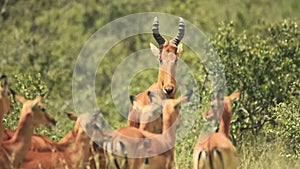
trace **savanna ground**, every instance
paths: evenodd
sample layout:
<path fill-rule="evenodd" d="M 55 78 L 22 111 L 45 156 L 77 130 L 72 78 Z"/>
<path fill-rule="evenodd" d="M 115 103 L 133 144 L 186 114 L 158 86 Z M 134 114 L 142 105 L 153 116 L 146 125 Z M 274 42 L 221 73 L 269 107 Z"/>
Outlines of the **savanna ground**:
<path fill-rule="evenodd" d="M 0 4 L 2 8 L 0 22 L 0 72 L 9 76 L 12 88 L 28 98 L 33 98 L 41 93 L 48 92 L 49 96 L 46 100 L 47 110 L 59 120 L 57 127 L 53 130 L 39 128 L 35 132 L 48 136 L 54 140 L 58 140 L 73 127 L 74 122 L 70 122 L 63 113 L 67 111 L 74 111 L 72 99 L 72 77 L 73 69 L 80 51 L 84 44 L 93 33 L 106 24 L 123 16 L 139 12 L 162 12 L 180 16 L 192 23 L 204 32 L 211 41 L 218 53 L 225 71 L 226 79 L 227 95 L 236 90 L 243 90 L 241 99 L 233 104 L 233 116 L 231 130 L 231 138 L 238 151 L 241 169 L 300 168 L 300 108 L 299 104 L 300 96 L 300 33 L 299 24 L 300 2 L 296 0 L 248 0 L 244 1 L 234 0 L 221 1 L 219 0 L 201 1 L 192 0 L 182 1 L 177 0 L 160 2 L 148 0 L 141 2 L 135 0 L 121 1 L 92 0 L 82 1 L 53 1 L 49 0 L 39 1 L 30 0 L 26 1 L 10 0 L 11 1 L 0 0 Z M 96 93 L 100 109 L 104 116 L 114 128 L 126 125 L 126 119 L 122 117 L 114 106 L 111 95 L 110 83 L 115 70 L 125 57 L 135 51 L 147 48 L 150 42 L 156 44 L 151 34 L 145 34 L 131 37 L 115 45 L 107 54 L 98 69 L 96 79 Z M 199 94 L 201 98 L 197 111 L 196 122 L 183 141 L 176 146 L 176 168 L 191 168 L 191 158 L 193 146 L 203 123 L 202 114 L 209 106 L 211 87 L 207 81 Z M 157 80 L 157 70 L 147 70 L 138 74 L 131 80 L 130 93 L 135 94 L 143 91 L 151 84 Z M 183 61 L 191 67 L 197 82 L 202 85 L 208 72 L 199 60 L 195 60 L 195 53 L 184 45 Z M 15 129 L 19 115 L 17 105 L 15 111 L 4 117 L 5 128 Z"/>

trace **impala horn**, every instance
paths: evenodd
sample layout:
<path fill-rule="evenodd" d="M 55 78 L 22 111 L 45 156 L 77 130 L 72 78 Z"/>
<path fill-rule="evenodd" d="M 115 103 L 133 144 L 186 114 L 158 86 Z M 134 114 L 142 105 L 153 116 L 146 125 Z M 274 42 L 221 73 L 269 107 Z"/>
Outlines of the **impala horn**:
<path fill-rule="evenodd" d="M 166 40 L 160 35 L 159 30 L 159 22 L 157 17 L 155 17 L 153 21 L 153 26 L 152 28 L 153 36 L 159 45 L 160 46 L 162 46 L 165 42 Z"/>
<path fill-rule="evenodd" d="M 184 36 L 185 31 L 184 20 L 184 19 L 180 17 L 179 20 L 179 24 L 178 33 L 177 35 L 171 42 L 177 46 L 178 46 L 178 45 Z"/>

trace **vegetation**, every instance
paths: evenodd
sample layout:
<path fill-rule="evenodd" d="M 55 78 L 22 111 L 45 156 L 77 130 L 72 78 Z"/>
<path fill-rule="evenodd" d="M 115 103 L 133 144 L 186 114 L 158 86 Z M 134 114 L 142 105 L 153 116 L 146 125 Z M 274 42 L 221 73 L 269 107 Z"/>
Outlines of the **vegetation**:
<path fill-rule="evenodd" d="M 235 0 L 222 1 L 218 0 L 205 1 L 187 0 L 183 2 L 178 0 L 168 1 L 153 1 L 147 0 L 139 3 L 135 0 L 117 1 L 98 0 L 76 1 L 53 1 L 49 0 L 37 1 L 32 0 L 24 1 L 11 0 L 5 5 L 5 0 L 0 0 L 1 15 L 0 22 L 0 72 L 9 76 L 12 88 L 27 98 L 34 98 L 38 95 L 47 92 L 48 96 L 45 102 L 48 112 L 55 116 L 59 121 L 55 130 L 40 128 L 35 131 L 48 136 L 57 141 L 73 127 L 74 122 L 70 122 L 64 114 L 65 111 L 74 111 L 72 97 L 72 76 L 75 63 L 81 49 L 92 34 L 106 24 L 120 17 L 139 12 L 151 11 L 168 13 L 183 17 L 201 29 L 210 39 L 220 58 L 225 70 L 227 93 L 237 90 L 242 90 L 242 98 L 233 105 L 233 117 L 231 131 L 232 140 L 236 146 L 240 157 L 240 168 L 300 168 L 300 162 L 300 70 L 300 39 L 299 18 L 300 6 L 298 0 L 275 1 L 267 0 L 247 0 L 243 1 Z M 156 44 L 151 35 L 138 35 L 129 38 L 115 45 L 106 55 L 97 71 L 96 80 L 96 88 L 97 102 L 105 118 L 115 128 L 126 125 L 126 118 L 120 115 L 113 102 L 110 85 L 115 70 L 125 57 L 136 51 L 147 48 L 150 42 Z M 182 58 L 191 68 L 198 83 L 203 85 L 200 95 L 201 99 L 196 122 L 183 141 L 176 146 L 176 168 L 191 168 L 192 150 L 203 123 L 202 114 L 208 107 L 210 99 L 210 87 L 209 82 L 204 83 L 207 72 L 202 64 L 194 59 L 196 54 L 185 45 Z M 148 70 L 139 73 L 131 80 L 129 88 L 132 95 L 143 91 L 157 80 L 157 70 Z M 15 105 L 15 110 L 5 117 L 5 128 L 15 129 L 19 115 L 19 108 Z"/>

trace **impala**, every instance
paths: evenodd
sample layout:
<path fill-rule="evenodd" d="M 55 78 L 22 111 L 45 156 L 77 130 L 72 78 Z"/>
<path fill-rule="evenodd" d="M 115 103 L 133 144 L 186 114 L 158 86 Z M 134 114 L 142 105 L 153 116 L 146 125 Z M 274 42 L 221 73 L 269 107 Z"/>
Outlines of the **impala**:
<path fill-rule="evenodd" d="M 145 165 L 152 169 L 166 169 L 173 168 L 174 162 L 174 155 L 175 137 L 177 125 L 179 121 L 177 118 L 180 116 L 179 112 L 181 103 L 189 100 L 191 93 L 189 93 L 176 99 L 169 99 L 163 100 L 157 95 L 153 94 L 153 92 L 149 92 L 149 100 L 153 103 L 150 107 L 148 106 L 144 106 L 139 104 L 137 99 L 133 96 L 130 96 L 133 107 L 144 113 L 151 111 L 162 111 L 163 115 L 163 134 L 157 134 L 146 131 L 132 127 L 124 127 L 117 130 L 117 133 L 113 140 L 108 147 L 104 147 L 113 153 L 111 155 L 109 152 L 110 158 L 110 167 L 115 168 L 121 168 L 138 169 Z M 129 158 L 134 157 L 136 158 Z"/>
<path fill-rule="evenodd" d="M 92 128 L 92 129 L 98 132 L 93 132 L 93 130 L 91 134 L 91 130 L 89 133 L 93 140 L 95 139 L 97 142 L 91 141 L 90 146 L 89 165 L 90 168 L 92 169 L 101 168 L 101 169 L 106 167 L 107 160 L 104 153 L 103 147 L 102 143 L 103 145 L 104 140 L 110 140 L 110 133 L 104 131 L 95 124 L 94 123 L 94 128 Z M 89 118 L 88 120 L 86 117 L 85 122 L 90 122 L 90 124 L 93 124 L 97 118 L 98 116 L 102 116 L 103 115 L 99 112 L 95 113 L 94 112 L 93 116 L 89 116 Z M 68 142 L 68 140 L 72 140 L 69 138 L 74 136 L 69 132 L 64 138 L 59 141 L 62 142 Z M 73 120 L 77 120 L 78 118 L 78 116 L 73 113 L 69 112 L 67 114 L 70 119 Z M 92 125 L 87 125 L 89 126 L 89 130 L 91 129 L 90 126 Z"/>
<path fill-rule="evenodd" d="M 77 120 L 72 130 L 65 135 L 59 142 L 55 142 L 44 136 L 38 135 L 34 135 L 31 140 L 31 144 L 30 151 L 26 156 L 26 162 L 25 166 L 30 166 L 32 167 L 40 165 L 49 166 L 53 166 L 57 167 L 65 165 L 66 166 L 70 166 L 70 164 L 65 164 L 59 163 L 57 165 L 55 160 L 51 163 L 45 159 L 41 159 L 34 162 L 32 157 L 42 155 L 49 155 L 49 152 L 57 152 L 50 155 L 59 159 L 66 160 L 62 157 L 66 154 L 69 154 L 77 150 L 77 144 L 75 144 L 77 136 L 82 124 L 80 122 L 94 121 L 88 113 L 83 113 L 81 119 L 85 119 L 84 121 L 79 119 L 78 116 L 71 112 L 67 113 L 68 117 L 72 120 Z M 95 143 L 90 141 L 92 143 L 88 143 L 89 147 L 89 155 L 85 155 L 89 158 L 89 163 L 88 165 L 92 168 L 104 168 L 106 165 L 106 161 L 102 147 Z M 100 136 L 97 136 L 98 142 L 100 137 L 107 138 L 108 136 L 100 133 Z M 70 159 L 67 156 L 66 159 Z M 38 153 L 34 153 L 34 151 L 37 152 Z"/>
<path fill-rule="evenodd" d="M 73 129 L 68 133 L 58 142 L 56 142 L 45 136 L 36 134 L 33 134 L 31 138 L 31 145 L 29 150 L 32 151 L 45 152 L 60 151 L 64 151 L 67 149 L 75 149 L 72 147 L 74 147 L 72 143 L 75 141 L 78 131 L 80 125 L 79 122 L 76 122 Z M 12 130 L 7 130 L 6 128 L 3 133 L 3 140 L 8 140 L 12 138 L 16 131 Z M 78 119 L 73 115 L 74 117 L 70 117 L 72 115 L 68 114 L 68 116 L 74 120 L 74 118 Z"/>
<path fill-rule="evenodd" d="M 218 93 L 217 100 L 213 101 L 209 110 L 204 113 L 204 116 L 209 120 L 219 120 L 221 115 L 221 118 L 218 133 L 207 134 L 198 138 L 198 141 L 194 148 L 193 158 L 194 164 L 194 169 L 234 169 L 238 168 L 238 160 L 237 153 L 235 148 L 229 139 L 229 135 L 230 125 L 232 115 L 231 102 L 239 98 L 241 92 L 237 91 L 231 94 L 231 95 L 224 98 L 222 95 Z"/>
<path fill-rule="evenodd" d="M 33 134 L 31 138 L 31 145 L 29 150 L 34 151 L 51 151 L 56 148 L 55 142 L 49 138 L 45 136 L 37 134 Z M 2 138 L 4 141 L 12 138 L 16 132 L 15 130 L 4 129 L 3 131 Z M 17 94 L 14 90 L 10 89 L 10 92 L 14 95 L 16 95 L 21 101 L 21 97 L 24 101 L 25 100 L 24 97 L 21 96 Z"/>
<path fill-rule="evenodd" d="M 47 137 L 42 135 L 37 134 L 33 134 L 31 138 L 31 145 L 29 150 L 34 151 L 41 151 L 48 150 L 50 151 L 55 149 L 54 145 L 53 144 L 54 141 Z M 16 132 L 17 131 L 13 130 L 4 129 L 2 137 L 4 141 L 12 138 Z"/>
<path fill-rule="evenodd" d="M 76 131 L 75 136 L 74 142 L 71 142 L 68 146 L 73 148 L 65 148 L 60 151 L 50 151 L 39 152 L 29 151 L 25 158 L 23 166 L 24 169 L 36 169 L 43 168 L 43 169 L 62 168 L 76 169 L 85 168 L 89 163 L 89 158 L 91 154 L 90 149 L 90 138 L 84 130 L 82 126 L 84 126 L 87 131 L 91 124 L 87 124 L 90 122 L 90 113 L 84 113 L 79 115 L 73 130 Z"/>
<path fill-rule="evenodd" d="M 49 127 L 56 124 L 56 120 L 47 113 L 46 112 L 44 107 L 42 103 L 43 96 L 38 97 L 33 100 L 27 100 L 23 97 L 16 94 L 14 95 L 14 99 L 23 104 L 23 107 L 21 111 L 20 118 L 17 129 L 13 137 L 9 140 L 3 141 L 0 152 L 0 168 L 2 169 L 21 168 L 22 161 L 30 147 L 31 139 L 32 134 L 33 136 L 33 130 L 35 126 L 43 125 Z"/>
<path fill-rule="evenodd" d="M 158 81 L 150 86 L 146 91 L 137 95 L 136 98 L 141 101 L 142 105 L 149 105 L 150 101 L 147 95 L 149 91 L 159 90 L 162 91 L 165 98 L 175 98 L 176 90 L 177 90 L 175 77 L 176 73 L 177 61 L 183 50 L 182 48 L 182 44 L 179 44 L 182 39 L 184 35 L 184 20 L 180 17 L 179 24 L 179 31 L 176 37 L 172 40 L 168 41 L 160 35 L 159 30 L 159 23 L 157 17 L 155 17 L 153 22 L 153 26 L 152 30 L 153 32 L 153 36 L 157 42 L 160 48 L 158 48 L 150 42 L 150 47 L 152 52 L 157 58 L 159 62 L 159 66 Z M 153 132 L 157 132 L 160 133 L 162 128 L 161 123 L 161 117 L 159 116 L 153 118 L 149 124 L 149 121 L 145 122 L 141 122 L 140 115 L 141 117 L 141 112 L 132 109 L 132 104 L 129 109 L 128 120 L 128 125 L 134 127 Z"/>

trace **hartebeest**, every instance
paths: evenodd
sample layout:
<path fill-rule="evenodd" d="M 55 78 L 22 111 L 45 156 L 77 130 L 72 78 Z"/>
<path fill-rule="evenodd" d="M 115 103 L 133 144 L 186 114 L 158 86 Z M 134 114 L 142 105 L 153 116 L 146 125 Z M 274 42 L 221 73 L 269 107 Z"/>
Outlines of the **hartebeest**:
<path fill-rule="evenodd" d="M 143 113 L 150 111 L 161 111 L 163 115 L 163 134 L 157 134 L 146 131 L 132 127 L 124 127 L 117 130 L 118 134 L 114 137 L 110 148 L 109 148 L 111 152 L 116 154 L 111 157 L 110 167 L 115 168 L 122 168 L 139 169 L 143 164 L 152 169 L 168 169 L 173 168 L 174 162 L 174 153 L 175 139 L 176 129 L 179 121 L 178 118 L 180 116 L 179 112 L 181 103 L 189 100 L 191 93 L 189 93 L 176 99 L 168 99 L 162 100 L 159 96 L 154 94 L 150 91 L 150 99 L 153 104 L 149 106 L 144 106 L 139 104 L 134 96 L 130 97 L 133 106 Z"/>
<path fill-rule="evenodd" d="M 13 98 L 24 105 L 21 111 L 20 118 L 17 129 L 13 137 L 9 140 L 3 141 L 0 152 L 0 168 L 2 169 L 21 168 L 22 162 L 25 155 L 30 148 L 31 138 L 33 134 L 33 130 L 35 126 L 43 125 L 49 127 L 56 124 L 56 120 L 51 116 L 47 113 L 42 103 L 43 96 L 38 97 L 33 100 L 27 100 L 23 97 L 19 95 L 15 94 Z"/>
<path fill-rule="evenodd" d="M 209 110 L 204 113 L 205 118 L 209 120 L 219 120 L 221 116 L 221 118 L 218 133 L 207 134 L 198 138 L 198 141 L 194 148 L 193 159 L 194 164 L 194 169 L 234 169 L 238 168 L 238 160 L 237 153 L 235 148 L 229 139 L 229 135 L 230 125 L 232 115 L 231 102 L 239 98 L 241 92 L 237 91 L 231 94 L 231 95 L 224 98 L 219 92 L 216 100 L 212 102 Z"/>
<path fill-rule="evenodd" d="M 0 145 L 2 144 L 3 126 L 3 118 L 4 114 L 9 112 L 10 111 L 12 107 L 11 105 L 12 105 L 9 98 L 9 93 L 10 93 L 9 89 L 8 80 L 6 75 L 2 75 L 0 79 Z"/>
<path fill-rule="evenodd" d="M 153 23 L 152 32 L 153 30 L 153 36 L 159 45 L 159 49 L 154 45 L 150 43 L 150 45 L 152 52 L 157 58 L 159 62 L 159 66 L 158 81 L 150 86 L 146 91 L 137 95 L 136 98 L 141 101 L 142 105 L 149 105 L 150 101 L 147 95 L 149 91 L 159 90 L 163 92 L 165 98 L 175 98 L 176 90 L 177 90 L 175 77 L 176 73 L 177 62 L 179 57 L 182 53 L 183 49 L 182 48 L 182 44 L 179 44 L 182 39 L 184 35 L 184 20 L 180 17 L 179 24 L 179 31 L 176 37 L 172 40 L 168 41 L 160 35 L 159 30 L 159 23 L 157 17 L 155 17 Z M 140 116 L 141 118 L 141 112 L 133 109 L 131 104 L 129 111 L 128 120 L 128 125 L 133 127 L 140 128 L 152 132 L 161 133 L 162 126 L 161 123 L 161 116 L 154 117 L 151 121 L 141 121 Z"/>

